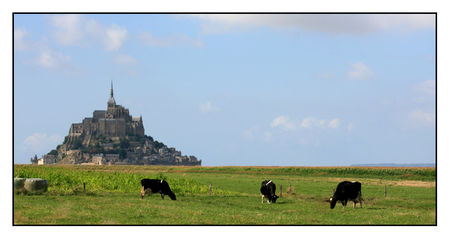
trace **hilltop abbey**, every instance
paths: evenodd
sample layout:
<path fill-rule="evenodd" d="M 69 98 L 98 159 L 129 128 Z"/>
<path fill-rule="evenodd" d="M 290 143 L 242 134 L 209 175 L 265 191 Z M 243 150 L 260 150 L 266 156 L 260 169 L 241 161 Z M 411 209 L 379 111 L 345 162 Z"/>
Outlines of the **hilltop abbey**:
<path fill-rule="evenodd" d="M 73 123 L 70 128 L 69 133 L 69 140 L 72 140 L 84 134 L 90 136 L 85 139 L 89 145 L 89 140 L 93 134 L 100 134 L 107 137 L 144 136 L 144 129 L 142 121 L 142 117 L 133 117 L 129 114 L 129 110 L 120 105 L 117 105 L 113 96 L 113 88 L 111 84 L 111 90 L 110 97 L 107 103 L 107 110 L 95 110 L 93 113 L 93 117 L 86 118 L 80 123 Z"/>
<path fill-rule="evenodd" d="M 197 160 L 196 156 L 182 156 L 180 151 L 178 151 L 174 148 L 169 148 L 161 142 L 156 141 L 151 137 L 145 135 L 142 117 L 133 117 L 129 114 L 129 110 L 115 102 L 112 83 L 111 84 L 110 97 L 107 102 L 107 110 L 94 110 L 92 117 L 85 117 L 81 123 L 73 123 L 70 127 L 68 136 L 65 137 L 64 142 L 38 160 L 37 156 L 31 159 L 32 164 L 84 164 L 105 165 L 122 164 L 145 165 L 201 165 L 201 160 Z"/>

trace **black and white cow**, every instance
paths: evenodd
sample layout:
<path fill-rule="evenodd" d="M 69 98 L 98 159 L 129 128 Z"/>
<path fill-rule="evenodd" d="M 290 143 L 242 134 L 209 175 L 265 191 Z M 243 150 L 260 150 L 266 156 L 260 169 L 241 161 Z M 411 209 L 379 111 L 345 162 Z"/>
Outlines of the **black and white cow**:
<path fill-rule="evenodd" d="M 264 197 L 268 198 L 267 199 L 267 201 L 270 205 L 271 202 L 276 203 L 276 200 L 279 198 L 276 194 L 275 196 L 276 189 L 276 185 L 271 181 L 273 180 L 264 180 L 261 184 L 260 193 L 261 191 L 262 197 L 261 195 L 262 201 L 263 204 L 264 202 Z"/>
<path fill-rule="evenodd" d="M 329 199 L 330 204 L 330 208 L 333 209 L 338 201 L 340 201 L 344 207 L 345 208 L 347 204 L 347 201 L 353 201 L 353 208 L 355 208 L 356 203 L 360 202 L 359 203 L 362 208 L 362 203 L 363 201 L 361 191 L 361 183 L 355 181 L 351 182 L 347 181 L 343 181 L 338 184 L 333 196 Z"/>
<path fill-rule="evenodd" d="M 176 196 L 171 190 L 168 184 L 165 180 L 155 179 L 142 179 L 141 182 L 142 187 L 141 188 L 141 199 L 143 198 L 146 193 L 152 194 L 153 193 L 159 193 L 161 194 L 161 198 L 164 199 L 164 195 L 168 195 L 172 200 L 176 200 Z"/>

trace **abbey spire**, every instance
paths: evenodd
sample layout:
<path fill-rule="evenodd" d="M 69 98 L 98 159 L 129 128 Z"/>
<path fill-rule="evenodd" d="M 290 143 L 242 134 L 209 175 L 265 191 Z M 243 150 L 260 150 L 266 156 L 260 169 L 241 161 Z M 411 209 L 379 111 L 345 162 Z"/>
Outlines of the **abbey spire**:
<path fill-rule="evenodd" d="M 113 84 L 111 79 L 111 86 L 110 93 L 110 97 L 113 98 Z"/>
<path fill-rule="evenodd" d="M 114 100 L 113 93 L 113 84 L 111 80 L 111 82 L 110 97 L 107 103 L 108 107 L 108 108 L 113 107 L 117 106 L 116 105 L 115 98 Z"/>

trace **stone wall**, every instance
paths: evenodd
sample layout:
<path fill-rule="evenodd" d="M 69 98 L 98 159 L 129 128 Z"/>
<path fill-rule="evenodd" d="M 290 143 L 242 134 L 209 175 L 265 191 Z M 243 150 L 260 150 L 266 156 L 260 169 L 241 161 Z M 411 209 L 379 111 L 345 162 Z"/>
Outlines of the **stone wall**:
<path fill-rule="evenodd" d="M 125 120 L 123 119 L 100 119 L 98 123 L 99 125 L 98 130 L 99 128 L 99 133 L 105 136 L 114 136 L 118 137 L 125 136 L 126 134 L 126 127 Z"/>

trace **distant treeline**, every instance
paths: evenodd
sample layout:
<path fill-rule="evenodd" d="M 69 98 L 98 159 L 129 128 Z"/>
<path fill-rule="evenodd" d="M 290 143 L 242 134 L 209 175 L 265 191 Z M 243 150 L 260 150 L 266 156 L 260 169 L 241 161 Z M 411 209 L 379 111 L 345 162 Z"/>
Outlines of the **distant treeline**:
<path fill-rule="evenodd" d="M 350 166 L 363 167 L 434 167 L 437 166 L 433 163 L 429 163 L 413 164 L 404 164 L 386 163 L 382 163 L 378 164 L 355 164 Z"/>

